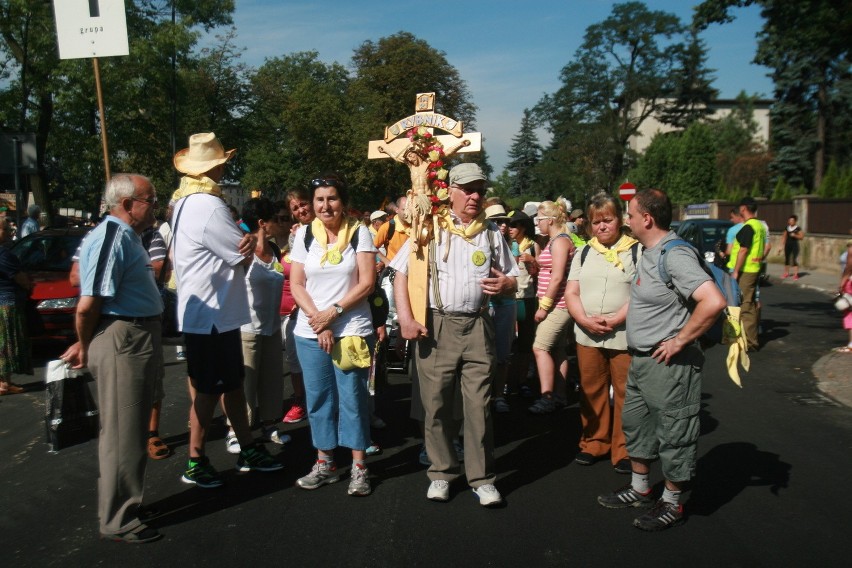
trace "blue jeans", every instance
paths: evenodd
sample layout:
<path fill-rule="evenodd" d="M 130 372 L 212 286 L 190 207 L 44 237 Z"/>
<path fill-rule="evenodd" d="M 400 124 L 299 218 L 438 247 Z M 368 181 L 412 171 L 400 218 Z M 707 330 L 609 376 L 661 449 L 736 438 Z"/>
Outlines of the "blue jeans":
<path fill-rule="evenodd" d="M 307 408 L 313 444 L 317 450 L 330 451 L 341 445 L 356 450 L 364 450 L 370 446 L 370 415 L 368 407 L 369 394 L 367 385 L 369 369 L 363 367 L 345 372 L 334 365 L 330 355 L 323 351 L 315 338 L 307 338 L 295 336 L 298 357 L 303 371 Z M 365 337 L 372 353 L 375 344 L 375 336 Z"/>

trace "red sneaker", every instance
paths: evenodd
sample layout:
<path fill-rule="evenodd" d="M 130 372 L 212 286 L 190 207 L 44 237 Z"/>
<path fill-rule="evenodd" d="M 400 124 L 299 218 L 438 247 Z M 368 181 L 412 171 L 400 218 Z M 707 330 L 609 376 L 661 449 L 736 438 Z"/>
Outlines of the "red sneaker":
<path fill-rule="evenodd" d="M 306 419 L 307 415 L 306 408 L 303 406 L 298 404 L 294 404 L 286 414 L 281 422 L 288 423 L 297 423 L 302 421 Z"/>
<path fill-rule="evenodd" d="M 785 273 L 783 274 L 782 274 L 781 278 L 784 279 L 788 278 L 789 277 L 789 273 Z"/>

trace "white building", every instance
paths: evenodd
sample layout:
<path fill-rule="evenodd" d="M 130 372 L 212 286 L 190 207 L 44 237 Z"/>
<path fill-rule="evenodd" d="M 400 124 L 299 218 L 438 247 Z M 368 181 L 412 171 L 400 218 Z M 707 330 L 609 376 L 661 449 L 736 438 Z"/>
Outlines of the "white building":
<path fill-rule="evenodd" d="M 644 121 L 635 135 L 631 136 L 628 142 L 628 147 L 641 155 L 645 152 L 655 136 L 660 133 L 672 132 L 679 129 L 660 121 L 656 114 L 649 117 Z M 761 99 L 753 101 L 753 118 L 758 126 L 754 141 L 767 145 L 770 138 L 770 108 L 774 101 L 770 100 Z M 710 103 L 713 113 L 709 115 L 708 120 L 718 120 L 730 115 L 733 110 L 737 108 L 739 104 L 736 99 L 719 99 Z M 642 101 L 638 101 L 631 106 L 631 112 L 638 115 L 638 108 Z"/>

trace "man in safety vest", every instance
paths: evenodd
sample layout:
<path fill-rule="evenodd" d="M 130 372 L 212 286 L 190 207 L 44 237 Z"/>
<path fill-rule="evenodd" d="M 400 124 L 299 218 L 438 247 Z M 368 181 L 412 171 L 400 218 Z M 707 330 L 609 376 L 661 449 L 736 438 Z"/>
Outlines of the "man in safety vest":
<path fill-rule="evenodd" d="M 732 275 L 737 281 L 742 292 L 741 313 L 741 318 L 743 329 L 749 350 L 757 350 L 759 346 L 758 336 L 759 314 L 756 294 L 761 264 L 764 254 L 764 244 L 766 237 L 766 228 L 756 217 L 757 205 L 753 198 L 747 196 L 740 201 L 739 208 L 744 222 L 743 226 L 736 236 L 731 252 L 731 258 L 735 259 Z"/>

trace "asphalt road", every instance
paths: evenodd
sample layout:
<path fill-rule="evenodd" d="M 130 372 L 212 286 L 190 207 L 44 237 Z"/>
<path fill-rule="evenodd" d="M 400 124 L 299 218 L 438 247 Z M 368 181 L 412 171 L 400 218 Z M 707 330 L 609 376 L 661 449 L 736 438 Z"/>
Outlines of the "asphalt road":
<path fill-rule="evenodd" d="M 752 356 L 752 371 L 744 376 L 744 389 L 737 388 L 724 374 L 722 347 L 710 350 L 705 372 L 698 474 L 687 501 L 688 523 L 661 533 L 647 534 L 630 526 L 638 510 L 609 511 L 596 505 L 595 496 L 625 484 L 630 477 L 615 474 L 606 461 L 587 468 L 572 463 L 580 430 L 577 405 L 547 417 L 528 415 L 524 399 L 511 398 L 512 414 L 496 416 L 498 485 L 507 503 L 497 510 L 482 509 L 465 483 L 455 483 L 450 503 L 427 502 L 425 469 L 416 462 L 420 447 L 415 426 L 407 419 L 410 387 L 405 375 L 392 375 L 392 385 L 378 403 L 378 412 L 389 425 L 374 436 L 385 452 L 368 460 L 375 492 L 367 498 L 348 497 L 345 481 L 310 492 L 294 487 L 295 480 L 309 471 L 313 458 L 307 423 L 284 426 L 294 439 L 278 456 L 286 469 L 274 474 L 236 474 L 235 457 L 225 452 L 223 427 L 214 428 L 208 452 L 214 465 L 224 472 L 227 484 L 223 489 L 205 491 L 179 482 L 186 454 L 187 399 L 183 365 L 174 361 L 174 348 L 167 348 L 167 392 L 161 433 L 177 454 L 163 461 L 149 461 L 146 502 L 165 513 L 152 523 L 166 536 L 158 542 L 139 546 L 99 541 L 96 514 L 97 453 L 95 440 L 50 454 L 44 442 L 42 368 L 32 377 L 15 377 L 30 388 L 26 394 L 0 398 L 0 556 L 0 566 L 223 566 L 275 564 L 290 566 L 615 566 L 849 566 L 852 497 L 846 489 L 852 458 L 852 411 L 818 392 L 810 367 L 846 336 L 827 296 L 811 290 L 777 285 L 763 289 L 766 346 Z M 651 471 L 657 492 L 661 491 L 659 465 Z"/>

